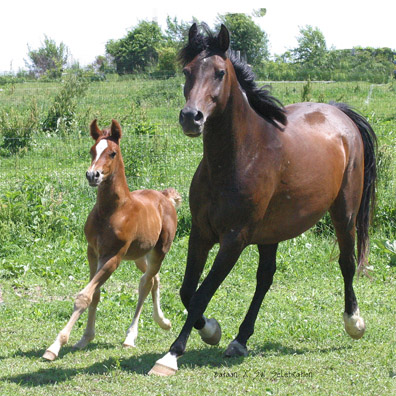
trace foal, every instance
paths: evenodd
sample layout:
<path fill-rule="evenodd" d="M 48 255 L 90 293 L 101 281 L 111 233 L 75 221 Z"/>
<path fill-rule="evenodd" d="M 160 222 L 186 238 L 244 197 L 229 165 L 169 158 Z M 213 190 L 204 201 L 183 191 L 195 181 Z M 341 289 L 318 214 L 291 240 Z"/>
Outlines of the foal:
<path fill-rule="evenodd" d="M 129 191 L 125 174 L 123 161 L 119 145 L 122 133 L 119 123 L 113 119 L 110 129 L 99 130 L 95 119 L 90 125 L 90 133 L 95 142 L 91 149 L 92 163 L 86 174 L 90 186 L 98 188 L 97 201 L 87 219 L 84 230 L 88 244 L 87 252 L 90 269 L 90 283 L 76 296 L 73 314 L 65 327 L 58 335 L 55 341 L 44 353 L 43 358 L 53 361 L 58 356 L 60 348 L 67 343 L 73 326 L 83 312 L 89 307 L 87 326 L 81 340 L 73 346 L 81 350 L 94 338 L 96 310 L 100 297 L 100 288 L 117 268 L 122 260 L 134 260 L 137 266 L 144 274 L 140 281 L 138 302 L 133 320 L 123 345 L 134 347 L 138 331 L 138 323 L 143 304 L 149 292 L 152 292 L 154 310 L 153 317 L 160 327 L 166 330 L 171 328 L 171 322 L 164 317 L 160 307 L 159 288 L 159 272 L 161 264 L 173 241 L 177 225 L 176 209 L 181 203 L 181 197 L 174 189 L 170 188 L 163 191 L 145 190 Z"/>

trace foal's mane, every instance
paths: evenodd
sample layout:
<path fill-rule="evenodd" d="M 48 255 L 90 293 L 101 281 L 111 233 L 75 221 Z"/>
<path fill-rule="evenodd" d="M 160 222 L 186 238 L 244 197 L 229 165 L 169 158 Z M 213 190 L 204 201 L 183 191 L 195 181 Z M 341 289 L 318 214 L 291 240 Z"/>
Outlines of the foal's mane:
<path fill-rule="evenodd" d="M 228 57 L 233 65 L 239 84 L 246 94 L 250 105 L 256 112 L 267 121 L 278 128 L 280 128 L 279 124 L 287 125 L 287 118 L 282 103 L 269 93 L 268 86 L 262 87 L 258 87 L 255 81 L 255 76 L 249 65 L 239 60 L 233 51 L 229 50 L 225 54 L 221 47 L 218 39 L 204 22 L 201 27 L 205 34 L 198 32 L 195 36 L 190 38 L 188 42 L 179 52 L 179 60 L 184 66 L 191 62 L 195 57 L 202 53 L 205 58 L 214 55 L 221 55 L 224 59 Z"/>

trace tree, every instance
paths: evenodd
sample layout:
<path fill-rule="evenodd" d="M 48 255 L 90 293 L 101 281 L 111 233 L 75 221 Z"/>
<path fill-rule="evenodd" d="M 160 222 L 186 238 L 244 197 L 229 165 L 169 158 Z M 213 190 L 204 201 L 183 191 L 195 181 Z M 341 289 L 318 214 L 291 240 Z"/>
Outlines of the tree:
<path fill-rule="evenodd" d="M 228 14 L 218 16 L 219 23 L 215 30 L 219 30 L 221 23 L 225 25 L 230 32 L 231 45 L 231 49 L 235 51 L 240 51 L 242 56 L 245 57 L 248 63 L 253 65 L 257 65 L 264 59 L 268 59 L 269 55 L 267 34 L 256 24 L 251 16 L 241 13 L 226 13 Z M 263 8 L 257 15 L 262 15 L 266 13 Z"/>
<path fill-rule="evenodd" d="M 293 55 L 296 62 L 305 65 L 309 67 L 319 67 L 324 64 L 327 53 L 327 48 L 325 39 L 323 33 L 317 28 L 308 25 L 305 27 L 300 27 L 299 31 L 300 35 L 297 37 L 298 47 L 292 50 L 291 51 Z"/>
<path fill-rule="evenodd" d="M 112 56 L 116 65 L 117 72 L 120 74 L 145 71 L 150 67 L 154 66 L 158 59 L 158 50 L 165 41 L 158 23 L 154 22 L 141 21 L 135 28 L 127 33 L 126 37 L 119 40 L 110 40 L 106 45 L 106 53 Z"/>
<path fill-rule="evenodd" d="M 193 20 L 191 23 L 180 21 L 179 23 L 177 17 L 174 17 L 172 20 L 168 15 L 166 19 L 167 27 L 165 33 L 166 40 L 168 44 L 173 46 L 180 50 L 185 41 L 192 23 L 197 22 L 197 21 L 193 16 Z"/>
<path fill-rule="evenodd" d="M 28 45 L 28 56 L 31 62 L 24 60 L 31 73 L 37 76 L 41 76 L 46 74 L 50 77 L 56 78 L 61 76 L 64 67 L 66 66 L 68 57 L 68 49 L 62 41 L 58 46 L 55 41 L 49 38 L 45 35 L 44 41 L 39 49 L 33 51 Z"/>

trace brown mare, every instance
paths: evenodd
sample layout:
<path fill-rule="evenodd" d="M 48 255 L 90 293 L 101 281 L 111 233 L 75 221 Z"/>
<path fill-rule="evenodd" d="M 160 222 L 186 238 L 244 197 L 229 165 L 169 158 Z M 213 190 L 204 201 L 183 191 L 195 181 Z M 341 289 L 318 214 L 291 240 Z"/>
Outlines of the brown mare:
<path fill-rule="evenodd" d="M 122 260 L 134 260 L 138 269 L 144 273 L 140 281 L 138 302 L 133 320 L 123 345 L 134 347 L 137 336 L 139 316 L 145 299 L 151 290 L 154 308 L 153 317 L 160 327 L 168 331 L 171 327 L 170 321 L 164 317 L 160 307 L 159 284 L 159 272 L 161 264 L 173 241 L 177 225 L 176 209 L 181 202 L 181 197 L 172 187 L 161 192 L 150 190 L 129 191 L 125 174 L 123 161 L 119 145 L 122 133 L 119 123 L 113 119 L 110 129 L 99 130 L 95 119 L 90 126 L 91 135 L 95 142 L 91 149 L 92 163 L 86 175 L 91 187 L 98 187 L 96 204 L 87 218 L 84 230 L 88 244 L 87 252 L 90 269 L 90 283 L 76 296 L 73 314 L 65 327 L 58 335 L 55 341 L 46 351 L 43 357 L 52 361 L 58 356 L 60 348 L 67 343 L 73 326 L 83 312 L 89 307 L 87 326 L 81 340 L 75 344 L 75 348 L 83 348 L 95 337 L 95 324 L 96 310 L 100 297 L 100 288 L 117 268 Z"/>
<path fill-rule="evenodd" d="M 350 336 L 357 339 L 363 336 L 365 326 L 358 307 L 352 284 L 355 271 L 355 233 L 357 229 L 358 263 L 363 266 L 367 253 L 369 217 L 374 198 L 375 170 L 375 134 L 365 119 L 343 104 L 298 103 L 284 107 L 266 91 L 257 87 L 249 67 L 228 53 L 230 35 L 224 25 L 216 37 L 206 28 L 206 34 L 201 34 L 194 23 L 189 32 L 189 41 L 180 54 L 186 78 L 184 92 L 186 103 L 180 114 L 180 123 L 185 134 L 191 137 L 203 135 L 203 157 L 193 178 L 190 189 L 190 203 L 192 221 L 186 270 L 180 296 L 189 314 L 179 336 L 164 357 L 158 361 L 150 373 L 161 375 L 174 374 L 177 369 L 177 360 L 184 352 L 192 327 L 198 329 L 204 342 L 215 344 L 220 341 L 221 333 L 220 327 L 214 319 L 206 319 L 203 314 L 214 293 L 231 270 L 246 245 L 257 244 L 259 252 L 256 289 L 249 309 L 236 337 L 227 348 L 225 356 L 247 355 L 247 341 L 253 333 L 255 321 L 263 299 L 273 280 L 278 243 L 299 235 L 317 223 L 328 210 L 333 222 L 340 250 L 339 262 L 344 279 L 345 293 L 344 327 Z M 198 283 L 210 249 L 216 243 L 220 244 L 219 250 L 209 273 L 197 290 Z"/>

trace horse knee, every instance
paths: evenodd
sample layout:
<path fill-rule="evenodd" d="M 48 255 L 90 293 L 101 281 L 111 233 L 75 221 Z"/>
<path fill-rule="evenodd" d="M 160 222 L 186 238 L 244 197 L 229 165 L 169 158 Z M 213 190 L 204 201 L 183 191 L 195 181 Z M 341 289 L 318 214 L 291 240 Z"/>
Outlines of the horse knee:
<path fill-rule="evenodd" d="M 184 284 L 183 284 L 179 292 L 183 305 L 187 308 L 188 308 L 190 301 L 194 292 L 191 288 Z"/>
<path fill-rule="evenodd" d="M 83 293 L 79 293 L 76 298 L 75 301 L 74 306 L 75 310 L 79 310 L 83 311 L 91 304 L 92 300 L 93 299 L 87 296 L 87 295 Z"/>

